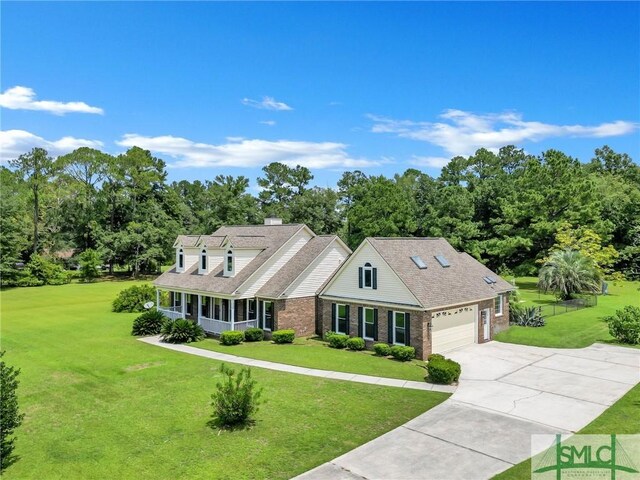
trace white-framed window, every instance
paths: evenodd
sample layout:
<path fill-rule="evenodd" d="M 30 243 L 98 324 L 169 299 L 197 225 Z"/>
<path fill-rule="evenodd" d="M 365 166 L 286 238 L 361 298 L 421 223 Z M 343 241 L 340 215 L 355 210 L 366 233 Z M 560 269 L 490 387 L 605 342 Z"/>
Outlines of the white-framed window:
<path fill-rule="evenodd" d="M 504 295 L 500 294 L 496 297 L 495 296 L 494 305 L 495 315 L 500 317 L 503 313 L 503 299 Z"/>
<path fill-rule="evenodd" d="M 182 295 L 180 292 L 171 292 L 172 302 L 172 307 L 177 308 L 181 307 L 181 303 Z"/>
<path fill-rule="evenodd" d="M 184 252 L 182 248 L 181 247 L 178 251 L 177 256 L 177 266 L 179 270 L 182 270 L 184 267 Z"/>
<path fill-rule="evenodd" d="M 367 340 L 375 340 L 375 312 L 373 308 L 365 307 L 363 309 L 363 338 Z"/>
<path fill-rule="evenodd" d="M 373 268 L 371 264 L 367 262 L 364 266 L 363 271 L 363 278 L 362 282 L 363 288 L 372 289 L 373 287 Z"/>
<path fill-rule="evenodd" d="M 200 263 L 200 267 L 201 273 L 205 273 L 207 272 L 208 264 L 207 253 L 206 249 L 201 250 Z"/>
<path fill-rule="evenodd" d="M 257 320 L 257 300 L 254 298 L 249 298 L 247 299 L 246 300 L 246 319 L 249 320 Z"/>
<path fill-rule="evenodd" d="M 399 345 L 406 345 L 406 312 L 393 311 L 393 343 Z"/>
<path fill-rule="evenodd" d="M 233 276 L 234 274 L 234 260 L 233 251 L 230 249 L 226 252 L 225 257 L 225 269 L 224 267 L 225 276 Z"/>
<path fill-rule="evenodd" d="M 346 305 L 342 304 L 336 304 L 335 306 L 336 310 L 335 314 L 336 318 L 336 323 L 335 327 L 336 329 L 336 333 L 344 334 L 348 334 L 348 325 L 349 321 L 348 314 L 348 309 Z"/>
<path fill-rule="evenodd" d="M 274 320 L 274 303 L 271 301 L 262 301 L 262 329 L 269 331 L 273 330 Z"/>

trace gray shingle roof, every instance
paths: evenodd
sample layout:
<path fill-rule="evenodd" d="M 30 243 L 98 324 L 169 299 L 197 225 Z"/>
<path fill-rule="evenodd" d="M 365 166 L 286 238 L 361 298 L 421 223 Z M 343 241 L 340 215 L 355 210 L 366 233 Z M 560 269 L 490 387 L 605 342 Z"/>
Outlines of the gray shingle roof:
<path fill-rule="evenodd" d="M 317 236 L 313 238 L 290 260 L 257 292 L 256 296 L 271 298 L 278 298 L 315 259 L 327 246 L 338 237 L 334 235 L 328 235 L 326 236 Z"/>
<path fill-rule="evenodd" d="M 217 239 L 229 238 L 234 247 L 263 249 L 252 261 L 233 277 L 224 277 L 222 262 L 212 268 L 211 273 L 204 275 L 198 274 L 198 267 L 197 263 L 181 274 L 176 271 L 175 266 L 161 275 L 153 282 L 156 286 L 168 288 L 175 288 L 215 293 L 232 294 L 261 266 L 281 247 L 299 231 L 305 226 L 300 224 L 268 226 L 261 225 L 255 226 L 225 226 L 220 228 L 210 236 L 179 236 L 178 240 L 202 237 L 212 241 L 214 247 Z M 216 246 L 221 246 L 220 242 Z"/>
<path fill-rule="evenodd" d="M 514 290 L 513 286 L 468 254 L 458 252 L 443 238 L 367 238 L 371 245 L 383 258 L 426 309 L 472 302 L 481 299 L 494 297 L 499 293 Z M 411 256 L 421 256 L 428 268 L 422 270 L 411 260 Z M 435 255 L 443 255 L 451 266 L 443 268 L 436 259 Z M 482 279 L 487 276 L 494 277 L 497 283 L 489 285 Z"/>

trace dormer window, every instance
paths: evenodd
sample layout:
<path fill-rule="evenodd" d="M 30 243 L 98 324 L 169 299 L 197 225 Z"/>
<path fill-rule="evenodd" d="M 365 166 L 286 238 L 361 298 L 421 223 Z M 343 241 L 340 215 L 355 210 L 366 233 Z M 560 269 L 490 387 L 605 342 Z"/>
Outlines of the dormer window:
<path fill-rule="evenodd" d="M 377 289 L 377 268 L 374 267 L 368 262 L 364 264 L 364 267 L 359 267 L 359 288 L 370 289 Z"/>
<path fill-rule="evenodd" d="M 184 268 L 184 253 L 182 248 L 180 248 L 178 252 L 177 259 L 177 261 L 178 269 L 181 270 Z"/>
<path fill-rule="evenodd" d="M 200 268 L 202 273 L 206 273 L 208 268 L 207 261 L 207 254 L 206 249 L 201 250 Z"/>
<path fill-rule="evenodd" d="M 226 252 L 225 259 L 225 276 L 233 276 L 234 274 L 234 263 L 233 252 L 231 249 Z"/>

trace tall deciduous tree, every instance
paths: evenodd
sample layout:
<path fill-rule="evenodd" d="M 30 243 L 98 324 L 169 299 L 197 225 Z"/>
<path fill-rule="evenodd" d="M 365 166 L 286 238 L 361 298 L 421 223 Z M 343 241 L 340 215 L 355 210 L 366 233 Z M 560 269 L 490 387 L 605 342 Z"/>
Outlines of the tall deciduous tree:
<path fill-rule="evenodd" d="M 9 162 L 9 163 L 26 181 L 31 194 L 31 202 L 33 210 L 33 242 L 32 251 L 37 254 L 40 250 L 40 239 L 39 232 L 41 203 L 41 197 L 44 190 L 54 175 L 55 171 L 53 160 L 45 149 L 39 148 L 33 148 L 30 152 L 19 156 L 18 158 Z"/>

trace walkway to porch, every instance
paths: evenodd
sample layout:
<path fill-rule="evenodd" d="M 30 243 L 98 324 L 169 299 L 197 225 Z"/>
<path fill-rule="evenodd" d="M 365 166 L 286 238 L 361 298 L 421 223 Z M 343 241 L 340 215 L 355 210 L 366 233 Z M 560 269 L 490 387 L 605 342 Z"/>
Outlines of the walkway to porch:
<path fill-rule="evenodd" d="M 187 345 L 163 343 L 158 336 L 138 338 L 142 342 L 172 350 L 220 361 L 267 369 L 316 377 L 379 385 L 421 390 L 427 390 L 451 393 L 456 390 L 456 386 L 429 384 L 431 383 L 380 377 L 308 368 L 249 358 L 207 350 Z"/>

